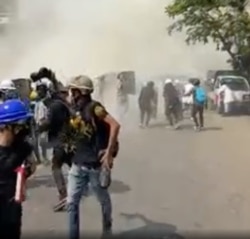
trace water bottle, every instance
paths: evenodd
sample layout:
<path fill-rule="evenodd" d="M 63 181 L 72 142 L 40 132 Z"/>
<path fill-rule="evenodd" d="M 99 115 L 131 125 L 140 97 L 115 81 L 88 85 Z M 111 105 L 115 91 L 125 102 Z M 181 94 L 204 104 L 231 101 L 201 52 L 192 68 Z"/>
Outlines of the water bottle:
<path fill-rule="evenodd" d="M 106 189 L 107 188 L 110 186 L 111 182 L 111 170 L 106 168 L 107 167 L 102 167 L 100 173 L 99 179 L 100 181 L 100 185 L 101 187 Z"/>

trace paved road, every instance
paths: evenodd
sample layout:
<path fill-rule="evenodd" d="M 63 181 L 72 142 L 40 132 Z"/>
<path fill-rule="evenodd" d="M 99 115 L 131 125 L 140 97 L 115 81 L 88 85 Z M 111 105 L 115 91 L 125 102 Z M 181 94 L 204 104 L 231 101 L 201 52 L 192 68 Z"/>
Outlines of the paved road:
<path fill-rule="evenodd" d="M 175 232 L 181 235 L 185 235 L 187 231 L 205 233 L 209 231 L 214 232 L 218 231 L 225 232 L 249 229 L 250 213 L 250 193 L 248 184 L 250 165 L 248 149 L 250 121 L 247 117 L 229 118 L 221 118 L 212 114 L 207 114 L 207 130 L 199 133 L 193 132 L 187 120 L 184 129 L 180 131 L 167 130 L 159 124 L 147 130 L 140 130 L 135 127 L 123 130 L 121 141 L 122 145 L 120 156 L 115 165 L 113 183 L 111 190 L 114 207 L 114 231 L 128 233 L 155 231 L 165 234 Z M 34 179 L 30 181 L 29 199 L 25 204 L 23 229 L 25 233 L 36 232 L 65 233 L 67 229 L 67 218 L 65 213 L 53 213 L 51 208 L 56 199 L 55 188 L 48 169 L 40 169 Z M 94 197 L 90 195 L 82 205 L 81 210 L 81 226 L 85 232 L 97 232 L 101 230 L 100 209 Z"/>

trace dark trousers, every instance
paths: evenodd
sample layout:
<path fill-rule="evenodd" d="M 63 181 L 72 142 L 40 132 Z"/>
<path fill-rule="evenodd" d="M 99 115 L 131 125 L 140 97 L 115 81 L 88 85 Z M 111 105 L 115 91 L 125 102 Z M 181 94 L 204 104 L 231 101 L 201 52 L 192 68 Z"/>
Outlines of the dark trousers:
<path fill-rule="evenodd" d="M 70 168 L 71 166 L 71 160 L 73 156 L 73 153 L 69 153 L 65 151 L 63 147 L 56 146 L 58 147 L 54 147 L 53 151 L 52 164 L 52 172 L 54 179 L 59 195 L 59 201 L 67 196 L 67 191 L 66 184 L 63 173 L 62 172 L 62 165 L 66 163 Z"/>
<path fill-rule="evenodd" d="M 173 125 L 178 123 L 179 119 L 180 109 L 178 104 L 172 105 L 166 104 L 165 107 L 165 113 L 166 117 L 169 122 L 169 123 L 172 127 Z"/>
<path fill-rule="evenodd" d="M 17 203 L 13 200 L 1 199 L 0 197 L 0 238 L 3 239 L 20 239 L 21 237 L 22 208 L 21 204 Z"/>
<path fill-rule="evenodd" d="M 204 105 L 194 104 L 192 108 L 192 117 L 194 121 L 196 127 L 203 127 L 204 125 L 204 115 L 203 117 L 204 110 Z M 197 115 L 198 113 L 198 117 L 197 119 Z"/>
<path fill-rule="evenodd" d="M 140 122 L 143 126 L 145 122 L 146 127 L 147 126 L 149 125 L 149 122 L 151 118 L 152 110 L 151 111 L 150 107 L 140 107 Z"/>

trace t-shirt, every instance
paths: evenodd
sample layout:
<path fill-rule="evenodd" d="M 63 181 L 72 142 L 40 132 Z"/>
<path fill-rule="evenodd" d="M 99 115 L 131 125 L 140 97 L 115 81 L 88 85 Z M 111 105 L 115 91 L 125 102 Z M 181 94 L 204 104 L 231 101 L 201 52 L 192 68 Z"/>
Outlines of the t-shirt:
<path fill-rule="evenodd" d="M 70 115 L 71 117 L 70 111 L 66 104 L 61 100 L 58 100 L 56 99 L 49 105 L 48 110 L 48 124 L 49 122 L 48 131 L 48 136 L 50 141 L 53 141 L 54 139 L 58 139 L 59 136 L 60 138 L 60 134 L 63 133 L 65 127 L 66 128 L 67 128 L 70 122 Z"/>
<path fill-rule="evenodd" d="M 91 110 L 89 107 L 89 103 L 85 105 L 79 113 L 81 117 L 81 124 L 82 126 L 80 131 L 78 135 L 79 135 L 76 141 L 76 147 L 75 154 L 73 158 L 73 162 L 80 165 L 92 166 L 96 167 L 100 166 L 99 158 L 98 155 L 99 151 L 97 139 L 97 134 L 98 134 L 96 122 L 97 124 L 98 120 L 102 121 L 106 116 L 107 112 L 104 106 L 98 102 L 96 102 Z"/>
<path fill-rule="evenodd" d="M 192 93 L 193 89 L 194 89 L 194 85 L 190 83 L 187 83 L 184 88 L 185 88 L 184 91 L 184 95 Z M 182 99 L 183 103 L 190 104 L 194 103 L 193 102 L 193 95 L 189 95 L 187 96 L 183 96 Z"/>
<path fill-rule="evenodd" d="M 145 108 L 151 108 L 151 106 L 154 101 L 155 104 L 156 96 L 156 90 L 155 92 L 154 88 L 151 88 L 147 86 L 144 86 L 141 91 L 140 94 L 139 99 L 139 103 L 140 107 Z"/>

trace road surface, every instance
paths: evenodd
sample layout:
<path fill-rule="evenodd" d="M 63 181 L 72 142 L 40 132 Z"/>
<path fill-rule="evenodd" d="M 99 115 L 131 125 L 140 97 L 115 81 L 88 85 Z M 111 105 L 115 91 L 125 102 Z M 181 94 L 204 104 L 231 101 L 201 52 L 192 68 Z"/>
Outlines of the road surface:
<path fill-rule="evenodd" d="M 222 118 L 214 114 L 208 113 L 206 117 L 207 130 L 203 132 L 194 132 L 188 120 L 184 121 L 184 129 L 177 131 L 167 130 L 159 123 L 146 130 L 142 130 L 136 127 L 129 127 L 123 130 L 121 138 L 121 151 L 113 172 L 113 184 L 111 188 L 114 210 L 114 231 L 123 235 L 133 235 L 137 233 L 153 232 L 158 234 L 160 238 L 173 233 L 177 235 L 188 237 L 189 233 L 234 233 L 238 231 L 249 230 L 250 212 L 250 193 L 249 188 L 250 170 L 249 149 L 250 136 L 248 132 L 250 125 L 250 118 L 243 117 Z M 49 169 L 43 168 L 38 171 L 36 177 L 30 180 L 29 198 L 24 207 L 24 218 L 23 228 L 24 234 L 37 233 L 52 235 L 67 234 L 67 213 L 53 213 L 51 209 L 53 204 L 56 200 L 56 193 Z M 81 206 L 81 226 L 84 233 L 99 233 L 101 229 L 101 219 L 100 208 L 94 197 L 90 195 Z"/>

